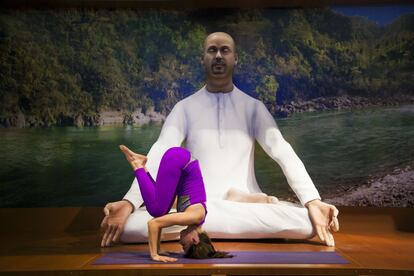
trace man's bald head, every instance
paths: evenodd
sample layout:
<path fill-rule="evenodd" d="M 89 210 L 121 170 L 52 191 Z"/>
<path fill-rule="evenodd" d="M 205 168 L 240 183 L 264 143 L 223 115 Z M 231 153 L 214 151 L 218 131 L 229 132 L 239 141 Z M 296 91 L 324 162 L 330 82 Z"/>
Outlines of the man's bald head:
<path fill-rule="evenodd" d="M 235 43 L 233 39 L 229 34 L 222 32 L 215 32 L 207 36 L 204 42 L 204 46 L 202 62 L 206 72 L 207 78 L 207 87 L 210 89 L 218 88 L 226 90 L 230 88 L 224 89 L 222 84 L 225 83 L 229 86 L 233 87 L 232 82 L 232 77 L 236 63 L 237 65 L 237 55 L 235 49 Z"/>
<path fill-rule="evenodd" d="M 232 45 L 234 53 L 236 50 L 236 46 L 233 38 L 228 33 L 222 32 L 216 32 L 209 34 L 204 41 L 203 48 L 205 51 L 206 47 L 211 40 L 219 39 L 224 40 L 226 40 Z"/>

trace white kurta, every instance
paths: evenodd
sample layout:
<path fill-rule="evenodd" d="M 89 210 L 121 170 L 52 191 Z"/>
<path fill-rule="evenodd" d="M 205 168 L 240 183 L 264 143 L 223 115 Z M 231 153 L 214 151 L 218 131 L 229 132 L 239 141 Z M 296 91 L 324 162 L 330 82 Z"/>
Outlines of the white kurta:
<path fill-rule="evenodd" d="M 231 186 L 247 192 L 261 192 L 256 180 L 254 170 L 254 155 L 255 139 L 260 144 L 266 153 L 280 165 L 290 185 L 302 204 L 314 199 L 321 199 L 303 164 L 297 156 L 291 146 L 284 140 L 273 118 L 262 102 L 253 98 L 234 87 L 233 91 L 228 93 L 210 93 L 203 87 L 199 91 L 177 103 L 165 121 L 159 138 L 149 151 L 147 167 L 152 175 L 156 176 L 161 157 L 168 148 L 180 145 L 185 139 L 185 147 L 190 150 L 194 158 L 198 159 L 201 167 L 207 195 L 207 204 L 208 214 L 203 228 L 214 238 L 260 238 L 268 237 L 291 238 L 307 238 L 313 234 L 312 228 L 306 208 L 283 202 L 275 204 L 241 203 L 222 200 Z M 133 203 L 136 210 L 129 218 L 121 240 L 128 242 L 146 241 L 146 221 L 151 218 L 142 208 L 138 209 L 143 201 L 135 178 L 129 191 L 124 197 Z M 166 232 L 165 239 L 175 239 L 179 227 L 171 227 Z"/>

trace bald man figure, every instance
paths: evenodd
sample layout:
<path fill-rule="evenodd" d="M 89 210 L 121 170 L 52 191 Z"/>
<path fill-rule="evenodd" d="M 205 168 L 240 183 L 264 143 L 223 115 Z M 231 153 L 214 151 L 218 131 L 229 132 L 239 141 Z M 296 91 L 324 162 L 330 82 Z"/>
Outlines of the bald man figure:
<path fill-rule="evenodd" d="M 263 103 L 249 96 L 237 88 L 232 81 L 234 68 L 237 63 L 237 56 L 235 42 L 229 34 L 218 32 L 208 35 L 204 42 L 202 63 L 206 73 L 206 85 L 190 96 L 177 103 L 165 121 L 158 139 L 151 148 L 148 154 L 147 168 L 152 175 L 157 176 L 158 165 L 163 154 L 168 148 L 179 146 L 185 139 L 185 146 L 199 162 L 202 170 L 207 196 L 207 208 L 209 212 L 203 228 L 213 238 L 280 238 L 303 239 L 311 238 L 316 234 L 326 245 L 334 246 L 334 241 L 331 231 L 339 230 L 339 224 L 337 219 L 338 211 L 335 206 L 322 202 L 318 192 L 301 161 L 288 142 L 284 139 L 273 118 Z M 147 242 L 147 221 L 151 219 L 144 207 L 140 207 L 143 201 L 136 179 L 122 201 L 108 203 L 104 209 L 106 215 L 102 223 L 105 232 L 101 245 L 108 246 L 119 239 L 123 242 Z M 261 193 L 260 187 L 256 181 L 254 170 L 254 149 L 256 140 L 268 155 L 280 165 L 291 187 L 300 200 L 301 205 L 280 201 L 275 204 L 238 202 L 227 200 L 228 192 L 236 190 L 247 193 Z M 181 226 L 175 226 L 164 230 L 163 240 L 178 239 Z"/>

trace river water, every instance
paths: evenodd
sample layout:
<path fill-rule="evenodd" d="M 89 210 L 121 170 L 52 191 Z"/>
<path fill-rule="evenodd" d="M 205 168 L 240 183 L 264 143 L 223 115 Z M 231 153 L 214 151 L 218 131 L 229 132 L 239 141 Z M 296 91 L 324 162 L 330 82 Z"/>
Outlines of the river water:
<path fill-rule="evenodd" d="M 103 206 L 106 202 L 120 199 L 128 191 L 133 179 L 132 171 L 118 148 L 118 144 L 124 144 L 140 153 L 146 153 L 157 138 L 162 126 L 153 124 L 140 127 L 124 126 L 111 126 L 84 128 L 67 127 L 20 129 L 0 129 L 0 207 Z M 285 119 L 276 120 L 286 140 L 290 143 L 305 165 L 315 184 L 323 197 L 334 195 L 345 188 L 359 185 L 367 179 L 397 167 L 402 167 L 414 161 L 414 105 L 408 106 L 373 108 L 362 110 L 298 114 Z M 256 149 L 256 177 L 264 192 L 286 199 L 293 195 L 278 165 L 263 152 L 258 144 Z"/>

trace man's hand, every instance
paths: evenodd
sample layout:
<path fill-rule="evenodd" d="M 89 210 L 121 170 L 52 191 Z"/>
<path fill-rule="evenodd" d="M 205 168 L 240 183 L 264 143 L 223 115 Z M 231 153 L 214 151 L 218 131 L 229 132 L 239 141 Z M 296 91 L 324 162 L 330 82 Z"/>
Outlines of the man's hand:
<path fill-rule="evenodd" d="M 122 201 L 112 202 L 107 204 L 104 209 L 105 216 L 101 224 L 101 228 L 106 229 L 101 242 L 101 247 L 106 247 L 110 246 L 112 242 L 117 242 L 123 230 L 128 217 L 131 213 L 133 209 L 132 204 L 125 200 L 120 200 Z"/>
<path fill-rule="evenodd" d="M 305 204 L 308 209 L 309 215 L 312 222 L 313 226 L 316 230 L 317 234 L 321 241 L 325 242 L 329 246 L 333 246 L 335 245 L 333 236 L 331 231 L 339 231 L 339 222 L 337 218 L 339 212 L 337 208 L 333 205 L 328 204 L 323 202 L 319 200 L 313 200 Z"/>

